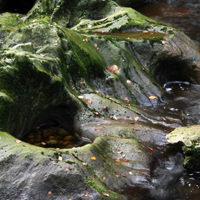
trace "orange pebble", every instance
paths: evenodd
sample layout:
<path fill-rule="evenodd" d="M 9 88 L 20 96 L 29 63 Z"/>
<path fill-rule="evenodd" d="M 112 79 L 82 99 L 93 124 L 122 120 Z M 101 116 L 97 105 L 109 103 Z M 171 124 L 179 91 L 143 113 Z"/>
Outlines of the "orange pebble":
<path fill-rule="evenodd" d="M 63 145 L 68 145 L 69 143 L 69 141 L 66 141 L 61 144 Z"/>
<path fill-rule="evenodd" d="M 68 136 L 67 136 L 63 139 L 66 141 L 70 141 L 74 139 L 74 137 L 70 135 Z"/>
<path fill-rule="evenodd" d="M 56 138 L 53 136 L 49 136 L 49 140 L 52 140 Z"/>

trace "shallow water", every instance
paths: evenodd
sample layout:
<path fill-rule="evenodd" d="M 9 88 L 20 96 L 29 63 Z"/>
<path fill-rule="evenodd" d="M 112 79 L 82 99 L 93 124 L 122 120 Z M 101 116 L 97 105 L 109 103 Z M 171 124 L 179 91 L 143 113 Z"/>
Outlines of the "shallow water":
<path fill-rule="evenodd" d="M 151 18 L 155 20 L 166 24 L 181 30 L 199 44 L 200 44 L 200 22 L 199 24 L 200 14 L 199 9 L 195 8 L 196 7 L 190 8 L 182 6 L 173 6 L 166 3 L 154 2 L 156 3 L 148 3 L 143 5 L 143 6 L 135 8 L 136 10 L 146 16 Z"/>
<path fill-rule="evenodd" d="M 116 32 L 112 33 L 108 32 L 97 32 L 93 34 L 96 35 L 105 35 L 109 37 L 113 37 L 129 39 L 134 39 L 151 38 L 162 38 L 166 36 L 167 34 L 157 32 L 149 31 L 125 31 L 121 32 Z"/>
<path fill-rule="evenodd" d="M 200 92 L 199 94 L 200 89 L 200 85 L 196 84 L 191 84 L 188 82 L 184 82 L 179 81 L 175 82 L 171 82 L 164 84 L 165 93 L 163 94 L 160 105 L 156 108 L 152 109 L 161 115 L 167 115 L 172 114 L 177 117 L 180 121 L 180 125 L 183 126 L 191 125 L 196 124 L 200 124 Z"/>
<path fill-rule="evenodd" d="M 144 196 L 143 200 L 200 200 L 200 172 L 197 171 L 192 173 L 182 168 L 182 162 L 183 158 L 181 154 L 177 153 L 174 155 L 169 152 L 167 156 L 164 157 L 160 156 L 154 163 L 155 167 L 152 171 L 151 186 L 149 190 L 149 194 Z M 190 84 L 187 82 L 170 82 L 163 85 L 165 92 L 162 97 L 160 104 L 157 108 L 148 108 L 148 114 L 155 113 L 164 119 L 164 121 L 170 118 L 177 119 L 177 123 L 181 126 L 200 124 L 200 85 L 194 84 Z M 137 11 L 153 19 L 164 23 L 181 30 L 198 43 L 200 45 L 200 25 L 199 21 L 200 17 L 200 13 L 198 9 L 195 9 L 196 5 L 188 7 L 178 6 L 174 6 L 164 3 L 155 2 L 146 4 L 136 9 Z"/>
<path fill-rule="evenodd" d="M 170 145 L 164 146 L 165 154 L 162 148 L 159 153 L 159 147 L 157 148 L 154 147 L 155 151 L 154 155 L 152 157 L 152 163 L 151 161 L 152 169 L 152 175 L 148 192 L 148 194 L 141 200 L 200 200 L 200 172 L 196 171 L 191 173 L 183 168 L 182 165 L 184 157 L 181 153 L 181 149 L 175 149 Z M 194 84 L 190 84 L 189 82 L 173 81 L 174 82 L 169 82 L 163 85 L 165 92 L 163 95 L 159 105 L 155 108 L 148 108 L 147 114 L 155 114 L 165 119 L 166 123 L 170 123 L 170 116 L 178 120 L 178 124 L 181 126 L 191 125 L 196 124 L 200 124 L 200 85 Z"/>

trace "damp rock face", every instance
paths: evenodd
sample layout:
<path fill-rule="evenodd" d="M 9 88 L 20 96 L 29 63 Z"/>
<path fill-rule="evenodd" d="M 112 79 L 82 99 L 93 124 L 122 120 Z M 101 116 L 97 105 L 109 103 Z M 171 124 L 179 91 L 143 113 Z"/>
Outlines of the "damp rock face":
<path fill-rule="evenodd" d="M 0 123 L 0 158 L 0 193 L 3 199 L 82 199 L 86 197 L 90 199 L 128 199 L 127 190 L 139 188 L 140 193 L 132 194 L 131 198 L 142 199 L 142 195 L 147 193 L 150 186 L 149 179 L 151 175 L 150 164 L 150 158 L 154 150 L 151 145 L 153 140 L 159 147 L 166 143 L 163 132 L 160 127 L 174 128 L 177 124 L 175 120 L 169 117 L 168 121 L 163 122 L 163 118 L 147 112 L 145 108 L 156 106 L 160 100 L 163 92 L 162 83 L 161 63 L 166 62 L 169 57 L 175 68 L 177 63 L 183 63 L 188 60 L 187 65 L 181 66 L 191 73 L 184 77 L 185 81 L 199 82 L 199 66 L 200 60 L 199 47 L 185 35 L 177 30 L 159 23 L 144 16 L 130 8 L 119 6 L 115 1 L 44 1 L 38 0 L 27 15 L 6 13 L 0 15 L 2 25 L 0 31 L 6 32 L 0 44 Z M 75 149 L 67 146 L 75 137 L 79 144 Z M 166 82 L 171 76 L 170 71 L 165 64 L 165 76 Z M 57 144 L 61 141 L 68 143 L 61 149 L 57 149 Z M 108 31 L 110 35 L 98 35 L 99 31 Z M 130 29 L 134 33 L 126 36 L 126 29 Z M 121 31 L 121 35 L 116 36 L 111 33 Z M 184 76 L 178 72 L 179 67 L 174 76 Z M 12 16 L 13 22 L 7 20 L 7 16 Z M 159 138 L 156 143 L 153 138 Z M 47 144 L 49 148 L 42 148 Z M 11 184 L 17 181 L 17 185 Z M 97 17 L 95 13 L 100 13 Z"/>
<path fill-rule="evenodd" d="M 200 132 L 199 130 L 200 126 L 198 125 L 193 125 L 195 126 L 181 127 L 176 129 L 166 136 L 167 141 L 171 144 L 178 144 L 182 146 L 182 150 L 185 155 L 184 166 L 189 169 L 192 170 L 198 170 L 200 166 L 200 161 L 199 163 L 200 157 L 200 140 L 199 142 L 200 136 Z"/>

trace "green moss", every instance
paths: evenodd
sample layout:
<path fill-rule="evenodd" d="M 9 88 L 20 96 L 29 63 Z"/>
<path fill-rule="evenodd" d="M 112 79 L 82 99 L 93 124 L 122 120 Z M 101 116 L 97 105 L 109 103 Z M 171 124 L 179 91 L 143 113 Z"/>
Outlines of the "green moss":
<path fill-rule="evenodd" d="M 22 127 L 26 127 L 24 130 L 31 129 L 31 124 L 32 118 L 34 115 L 34 119 L 39 114 L 41 118 L 45 118 L 45 114 L 50 116 L 56 111 L 53 105 L 51 109 L 47 110 L 43 108 L 45 106 L 50 107 L 52 102 L 61 104 L 67 100 L 68 98 L 66 91 L 64 91 L 62 81 L 53 77 L 45 71 L 37 68 L 33 65 L 31 60 L 25 56 L 20 55 L 16 55 L 15 60 L 13 64 L 16 67 L 8 66 L 0 66 L 0 91 L 9 97 L 8 106 L 4 99 L 2 99 L 1 118 L 2 123 L 0 123 L 1 127 L 0 126 L 1 130 L 7 131 L 14 135 L 18 134 Z M 29 120 L 29 123 L 26 123 L 26 120 Z M 15 123 L 17 120 L 17 124 Z M 43 110 L 45 111 L 41 112 Z"/>
<path fill-rule="evenodd" d="M 122 196 L 114 192 L 109 190 L 105 190 L 96 184 L 95 181 L 94 181 L 90 179 L 89 180 L 88 178 L 87 183 L 95 189 L 97 190 L 97 191 L 101 196 L 101 200 L 107 199 L 108 200 L 120 200 L 124 199 Z M 110 196 L 106 196 L 102 193 L 105 193 L 109 195 Z"/>
<path fill-rule="evenodd" d="M 190 155 L 197 158 L 200 158 L 200 148 L 196 145 L 196 141 L 192 141 L 192 146 L 189 147 L 185 146 L 182 147 L 183 152 L 187 155 Z"/>
<path fill-rule="evenodd" d="M 174 32 L 170 30 L 169 29 L 168 34 L 174 34 Z"/>
<path fill-rule="evenodd" d="M 12 102 L 12 99 L 5 94 L 1 93 L 0 94 L 0 131 L 6 131 L 8 128 L 9 114 L 12 109 L 12 105 L 13 106 L 11 102 Z"/>
<path fill-rule="evenodd" d="M 143 38 L 143 41 L 147 42 L 148 41 L 153 47 L 154 43 L 158 43 L 162 44 L 163 37 L 155 37 L 153 38 Z"/>
<path fill-rule="evenodd" d="M 72 51 L 72 56 L 71 61 L 68 68 L 65 67 L 64 69 L 67 75 L 69 75 L 75 80 L 82 78 L 83 78 L 88 82 L 89 82 L 91 78 L 99 77 L 103 77 L 104 75 L 105 64 L 103 60 L 103 59 L 95 48 L 91 45 L 89 41 L 89 37 L 78 34 L 77 34 L 73 31 L 68 30 L 67 32 L 65 29 L 65 33 L 68 37 L 69 47 Z M 65 78 L 69 79 L 69 76 Z"/>
<path fill-rule="evenodd" d="M 109 39 L 115 39 L 116 41 L 120 40 L 121 41 L 130 41 L 130 39 L 143 39 L 144 41 L 157 42 L 161 43 L 161 39 L 166 36 L 166 34 L 150 31 L 147 33 L 142 32 L 144 31 L 136 31 L 132 32 L 123 32 L 107 33 L 108 32 L 102 33 L 100 32 L 94 33 L 98 35 L 103 35 L 107 37 Z"/>
<path fill-rule="evenodd" d="M 11 31 L 15 29 L 20 25 L 22 24 L 22 20 L 21 20 L 19 15 L 10 13 L 4 13 L 0 14 L 0 23 L 1 27 L 0 30 L 3 30 L 1 29 L 6 30 L 6 29 L 10 31 Z"/>
<path fill-rule="evenodd" d="M 161 30 L 161 31 L 166 32 L 167 31 L 167 27 L 163 27 Z"/>
<path fill-rule="evenodd" d="M 87 166 L 87 167 L 92 173 L 95 178 L 99 180 L 97 181 L 100 181 L 103 185 L 107 186 L 106 182 L 105 181 L 100 179 L 97 175 L 95 171 L 89 163 Z M 101 155 L 101 154 L 100 153 L 100 155 Z"/>

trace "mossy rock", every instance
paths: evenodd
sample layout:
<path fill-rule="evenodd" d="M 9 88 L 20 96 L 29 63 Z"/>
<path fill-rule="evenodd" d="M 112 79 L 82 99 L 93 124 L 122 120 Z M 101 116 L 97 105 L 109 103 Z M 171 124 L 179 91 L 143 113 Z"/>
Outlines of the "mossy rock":
<path fill-rule="evenodd" d="M 177 128 L 165 137 L 170 144 L 176 144 L 178 143 L 183 146 L 182 147 L 183 152 L 185 155 L 184 165 L 187 169 L 194 170 L 199 170 L 200 166 L 199 159 L 200 161 L 200 144 L 199 146 L 200 138 L 200 127 L 199 125 L 195 125 L 193 126 L 183 127 Z"/>
<path fill-rule="evenodd" d="M 121 7 L 114 1 L 81 0 L 69 1 L 57 1 L 37 0 L 35 5 L 26 16 L 19 16 L 23 23 L 15 27 L 19 23 L 13 14 L 3 14 L 5 22 L 3 26 L 10 28 L 9 33 L 0 44 L 0 127 L 1 131 L 0 136 L 0 167 L 2 174 L 0 184 L 1 189 L 0 193 L 3 199 L 81 199 L 88 195 L 88 199 L 128 199 L 128 196 L 124 196 L 122 190 L 129 186 L 135 190 L 139 184 L 143 196 L 148 190 L 149 185 L 148 179 L 151 175 L 150 160 L 152 149 L 143 144 L 151 140 L 149 136 L 159 137 L 160 133 L 158 130 L 163 123 L 163 119 L 154 113 L 148 113 L 144 108 L 158 105 L 163 91 L 161 83 L 156 79 L 160 65 L 154 65 L 159 58 L 167 58 L 178 54 L 181 61 L 192 59 L 194 68 L 185 67 L 198 75 L 200 62 L 199 49 L 187 36 L 177 30 L 167 33 L 172 28 L 147 18 L 130 8 Z M 25 135 L 45 124 L 50 125 L 55 124 L 59 127 L 65 126 L 66 130 L 78 138 L 82 145 L 84 136 L 94 142 L 81 147 L 58 150 L 53 148 L 47 149 L 39 147 L 20 141 Z M 92 32 L 99 31 L 119 31 L 135 26 L 135 30 L 145 31 L 142 36 L 135 35 L 130 38 L 112 35 L 93 35 Z M 13 16 L 14 22 L 6 21 L 4 16 Z M 200 82 L 196 77 L 191 77 L 193 81 Z M 153 95 L 157 97 L 153 100 L 148 97 Z M 154 32 L 155 36 L 151 35 L 150 31 Z M 170 120 L 168 126 L 171 127 Z"/>

